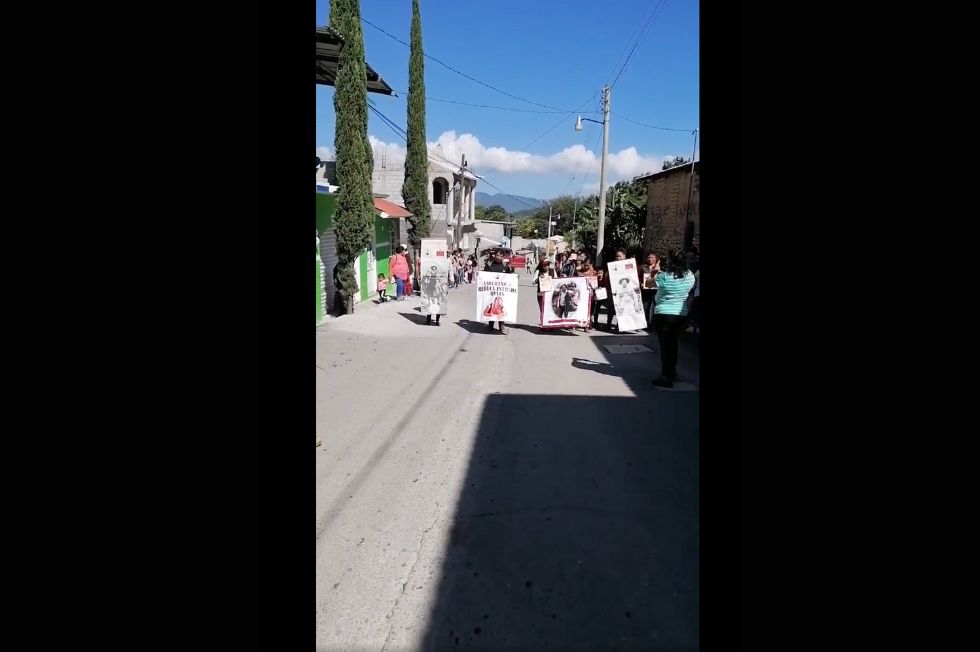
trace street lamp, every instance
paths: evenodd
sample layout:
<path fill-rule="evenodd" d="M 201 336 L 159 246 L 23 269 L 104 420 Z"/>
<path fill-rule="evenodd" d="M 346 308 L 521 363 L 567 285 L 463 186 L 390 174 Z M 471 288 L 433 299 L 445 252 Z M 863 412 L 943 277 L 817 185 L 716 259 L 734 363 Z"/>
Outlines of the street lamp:
<path fill-rule="evenodd" d="M 600 171 L 599 208 L 599 219 L 597 239 L 596 265 L 601 267 L 604 238 L 605 212 L 606 174 L 606 164 L 608 149 L 611 89 L 608 85 L 602 88 L 602 107 L 604 116 L 602 122 L 579 116 L 575 124 L 575 131 L 583 131 L 583 120 L 603 125 L 602 148 L 602 153 Z"/>

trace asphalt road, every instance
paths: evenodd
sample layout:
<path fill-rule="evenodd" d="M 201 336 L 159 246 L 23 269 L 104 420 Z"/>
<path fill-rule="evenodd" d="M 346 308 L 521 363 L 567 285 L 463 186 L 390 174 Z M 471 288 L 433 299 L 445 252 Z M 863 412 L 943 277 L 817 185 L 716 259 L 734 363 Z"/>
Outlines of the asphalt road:
<path fill-rule="evenodd" d="M 696 348 L 682 346 L 679 368 L 683 382 L 674 391 L 653 389 L 649 383 L 660 372 L 655 336 L 538 331 L 536 291 L 522 272 L 517 323 L 504 336 L 474 322 L 475 285 L 451 290 L 449 314 L 440 327 L 423 325 L 418 299 L 367 306 L 318 328 L 316 335 L 317 425 L 322 444 L 316 451 L 316 650 L 698 650 L 698 368 Z M 611 353 L 606 345 L 646 345 L 653 352 Z"/>

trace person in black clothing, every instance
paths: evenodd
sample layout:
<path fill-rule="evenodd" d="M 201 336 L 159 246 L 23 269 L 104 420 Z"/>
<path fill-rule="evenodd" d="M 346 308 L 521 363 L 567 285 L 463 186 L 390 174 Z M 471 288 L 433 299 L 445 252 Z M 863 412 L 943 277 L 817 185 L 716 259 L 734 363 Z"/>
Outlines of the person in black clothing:
<path fill-rule="evenodd" d="M 550 267 L 550 262 L 547 258 L 543 258 L 538 264 L 535 270 L 535 278 L 534 283 L 537 288 L 540 309 L 543 315 L 544 307 L 543 300 L 545 292 L 541 290 L 541 286 L 540 281 L 542 277 L 549 277 L 552 279 L 558 279 L 558 273 Z"/>
<path fill-rule="evenodd" d="M 567 254 L 564 258 L 560 266 L 560 274 L 562 278 L 567 278 L 576 276 L 576 261 L 572 259 L 573 254 Z"/>
<path fill-rule="evenodd" d="M 489 262 L 486 266 L 484 271 L 500 273 L 514 273 L 514 271 L 508 264 L 503 261 L 503 255 L 498 249 L 495 253 L 491 262 Z M 501 320 L 498 322 L 500 333 L 505 334 L 506 332 L 503 320 Z M 492 321 L 487 323 L 491 331 L 494 330 Z"/>

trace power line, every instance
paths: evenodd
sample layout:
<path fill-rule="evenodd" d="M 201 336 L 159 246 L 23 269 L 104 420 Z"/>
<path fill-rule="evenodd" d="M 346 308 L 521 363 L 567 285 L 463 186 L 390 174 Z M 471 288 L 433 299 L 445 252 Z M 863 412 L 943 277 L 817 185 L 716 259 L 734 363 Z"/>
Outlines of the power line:
<path fill-rule="evenodd" d="M 580 197 L 588 178 L 592 167 L 596 158 L 596 152 L 598 148 L 599 143 L 597 141 L 596 144 L 593 148 L 592 152 L 593 156 L 590 160 L 589 167 L 585 175 L 582 180 L 578 194 Z"/>
<path fill-rule="evenodd" d="M 437 63 L 463 77 L 497 92 L 512 98 L 529 104 L 556 111 L 571 112 L 567 110 L 531 101 L 498 88 L 471 76 L 430 55 L 423 53 L 423 56 Z M 393 35 L 362 17 L 361 21 L 370 26 L 396 41 L 410 48 L 410 44 Z"/>
<path fill-rule="evenodd" d="M 543 110 L 525 109 L 510 107 L 504 107 L 491 105 L 479 104 L 465 102 L 447 99 L 437 98 L 426 96 L 426 100 L 474 107 L 509 111 L 540 114 L 547 114 L 568 113 L 561 110 Z M 408 91 L 394 91 L 402 96 L 408 97 Z"/>
<path fill-rule="evenodd" d="M 664 5 L 666 4 L 667 0 L 662 0 L 649 19 L 646 25 L 634 44 L 628 55 L 619 70 L 615 78 L 610 85 L 610 88 L 614 87 L 620 77 L 625 70 L 631 58 L 639 45 L 646 37 Z"/>
<path fill-rule="evenodd" d="M 580 109 L 594 99 L 596 95 L 595 93 L 575 109 L 564 114 L 560 120 L 551 127 L 531 141 L 516 151 L 510 156 L 502 161 L 496 166 L 483 174 L 489 174 L 498 169 L 503 165 L 518 155 L 524 153 L 523 151 L 548 134 L 566 121 L 568 116 L 576 114 Z"/>
<path fill-rule="evenodd" d="M 542 208 L 542 206 L 536 206 L 526 201 L 519 196 L 511 195 L 501 188 L 497 186 L 482 176 L 478 176 L 479 179 L 484 182 L 488 185 L 497 190 L 506 196 L 511 198 L 529 207 L 529 208 L 536 209 Z"/>
<path fill-rule="evenodd" d="M 651 125 L 637 121 L 614 112 L 611 112 L 619 118 L 638 125 L 658 130 L 679 132 L 692 133 L 697 129 L 683 129 L 669 128 Z"/>
<path fill-rule="evenodd" d="M 593 143 L 593 146 L 587 150 L 593 152 L 592 156 L 589 160 L 589 165 L 587 173 L 591 170 L 591 166 L 594 160 L 595 155 L 594 152 L 598 145 L 599 139 L 601 136 L 601 132 L 595 129 L 596 133 Z M 568 183 L 562 188 L 562 193 L 573 184 L 580 171 L 577 166 L 573 172 L 573 174 Z"/>
<path fill-rule="evenodd" d="M 655 7 L 656 0 L 653 0 L 649 5 L 644 8 L 639 20 L 634 22 L 634 27 L 628 39 L 623 40 L 625 44 L 610 73 L 607 82 L 608 83 L 619 68 L 624 59 L 627 55 L 635 38 L 639 36 L 648 18 L 647 13 Z"/>
<path fill-rule="evenodd" d="M 407 132 L 397 124 L 386 116 L 374 106 L 369 105 L 369 107 L 375 114 L 379 116 L 382 120 L 394 133 L 407 141 L 408 139 Z M 529 203 L 518 196 L 512 195 L 483 177 L 474 173 L 478 178 L 505 195 L 529 207 L 535 209 L 540 207 Z M 455 168 L 459 166 L 436 152 L 429 151 L 430 155 Z"/>

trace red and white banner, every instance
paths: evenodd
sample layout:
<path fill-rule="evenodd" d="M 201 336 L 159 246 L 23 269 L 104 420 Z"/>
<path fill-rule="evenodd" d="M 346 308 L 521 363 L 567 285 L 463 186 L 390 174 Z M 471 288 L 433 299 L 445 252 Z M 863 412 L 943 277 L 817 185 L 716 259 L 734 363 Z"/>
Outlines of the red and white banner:
<path fill-rule="evenodd" d="M 480 270 L 477 274 L 477 321 L 484 322 L 512 322 L 516 321 L 517 314 L 519 278 L 516 273 L 499 273 Z"/>

